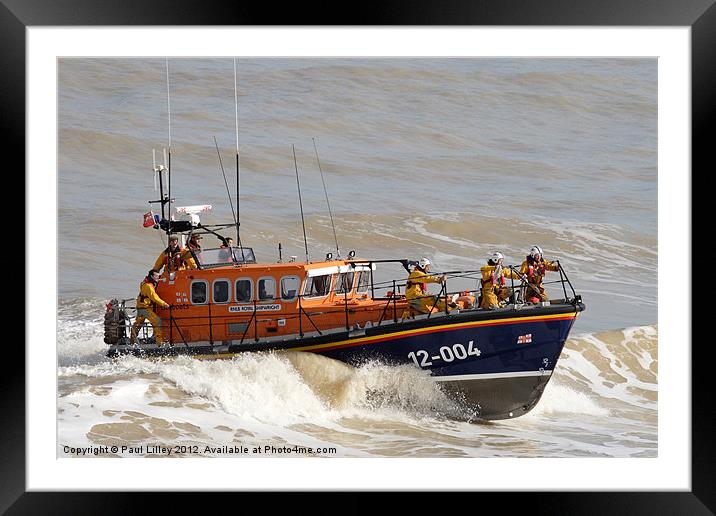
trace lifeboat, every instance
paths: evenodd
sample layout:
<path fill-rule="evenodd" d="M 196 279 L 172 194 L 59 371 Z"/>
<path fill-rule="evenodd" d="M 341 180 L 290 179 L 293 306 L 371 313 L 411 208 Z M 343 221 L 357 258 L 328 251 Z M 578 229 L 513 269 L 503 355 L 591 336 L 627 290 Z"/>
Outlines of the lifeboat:
<path fill-rule="evenodd" d="M 329 255 L 322 261 L 259 263 L 250 247 L 223 247 L 192 252 L 198 269 L 163 272 L 155 291 L 170 307 L 157 309 L 165 342 L 156 343 L 149 323 L 144 326 L 134 344 L 130 342 L 130 329 L 136 315 L 134 299 L 111 299 L 105 312 L 105 342 L 109 345 L 108 356 L 135 355 L 145 357 L 188 355 L 204 360 L 230 358 L 246 352 L 295 351 L 316 353 L 356 366 L 371 360 L 393 365 L 409 364 L 429 372 L 442 390 L 486 420 L 513 418 L 529 412 L 538 402 L 554 370 L 575 319 L 585 307 L 560 265 L 559 275 L 565 297 L 541 303 L 522 302 L 524 286 L 512 283 L 513 295 L 506 307 L 491 310 L 478 308 L 477 292 L 450 292 L 449 281 L 478 271 L 459 271 L 447 274 L 436 299 L 441 299 L 445 312 L 434 307 L 429 314 L 414 313 L 402 293 L 411 263 L 408 259 L 358 259 L 352 251 L 347 259 L 334 259 Z M 390 264 L 404 268 L 407 273 L 393 280 L 375 282 L 375 269 Z M 185 239 L 192 233 L 217 233 L 200 224 L 181 237 Z"/>

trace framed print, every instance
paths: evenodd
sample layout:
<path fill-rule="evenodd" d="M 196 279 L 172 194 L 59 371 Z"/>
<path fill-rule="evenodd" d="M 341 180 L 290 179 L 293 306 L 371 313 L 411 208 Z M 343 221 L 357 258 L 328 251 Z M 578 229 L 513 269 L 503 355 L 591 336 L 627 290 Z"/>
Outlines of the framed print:
<path fill-rule="evenodd" d="M 5 141 L 26 167 L 26 348 L 9 347 L 7 376 L 3 508 L 12 513 L 37 512 L 47 505 L 71 512 L 80 491 L 124 491 L 116 507 L 135 507 L 135 491 L 439 491 L 501 496 L 520 491 L 519 506 L 548 513 L 555 498 L 571 513 L 594 511 L 704 513 L 714 509 L 712 423 L 704 380 L 708 350 L 692 345 L 691 164 L 702 166 L 713 101 L 714 8 L 708 2 L 674 6 L 613 5 L 581 10 L 561 6 L 478 8 L 462 5 L 396 10 L 388 4 L 358 25 L 344 26 L 326 15 L 285 27 L 282 16 L 259 11 L 222 17 L 208 9 L 110 6 L 64 9 L 60 3 L 2 3 Z M 82 495 L 83 502 L 108 510 L 101 495 Z"/>

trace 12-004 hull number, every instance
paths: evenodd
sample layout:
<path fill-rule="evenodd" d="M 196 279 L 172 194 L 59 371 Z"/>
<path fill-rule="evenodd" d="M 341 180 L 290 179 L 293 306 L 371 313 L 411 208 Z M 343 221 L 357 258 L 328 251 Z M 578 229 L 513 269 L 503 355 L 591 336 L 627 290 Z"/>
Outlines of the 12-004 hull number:
<path fill-rule="evenodd" d="M 419 350 L 408 353 L 408 358 L 412 359 L 417 366 L 421 367 L 428 367 L 432 365 L 434 361 L 438 361 L 451 362 L 455 360 L 462 360 L 467 358 L 472 355 L 477 357 L 481 355 L 481 351 L 476 347 L 473 346 L 473 340 L 468 343 L 467 350 L 462 343 L 457 343 L 451 346 L 442 346 L 439 350 L 439 355 L 431 356 L 426 350 Z"/>

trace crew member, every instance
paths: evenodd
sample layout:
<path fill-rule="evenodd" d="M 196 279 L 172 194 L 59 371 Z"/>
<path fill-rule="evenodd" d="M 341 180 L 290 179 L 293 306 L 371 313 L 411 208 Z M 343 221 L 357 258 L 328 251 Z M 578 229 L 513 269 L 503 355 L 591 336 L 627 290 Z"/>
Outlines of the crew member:
<path fill-rule="evenodd" d="M 221 243 L 220 248 L 234 247 L 234 242 L 232 238 L 230 237 L 223 238 L 223 237 L 219 239 Z"/>
<path fill-rule="evenodd" d="M 232 237 L 219 237 L 220 242 L 221 242 L 218 256 L 218 260 L 221 262 L 231 263 L 233 261 L 231 248 L 234 247 L 234 243 Z"/>
<path fill-rule="evenodd" d="M 410 308 L 415 311 L 421 313 L 429 313 L 432 311 L 445 311 L 445 301 L 427 293 L 427 283 L 442 283 L 445 279 L 445 275 L 430 275 L 429 272 L 431 264 L 430 260 L 426 258 L 421 258 L 410 274 L 406 284 L 406 299 Z M 455 306 L 454 301 L 449 304 Z"/>
<path fill-rule="evenodd" d="M 559 271 L 558 265 L 544 259 L 542 251 L 539 246 L 533 246 L 521 266 L 520 273 L 525 276 L 528 282 L 526 288 L 526 300 L 536 303 L 543 301 L 548 301 L 548 296 L 544 288 L 543 281 L 546 271 Z"/>
<path fill-rule="evenodd" d="M 153 328 L 155 340 L 158 346 L 161 346 L 163 341 L 162 328 L 162 321 L 156 313 L 156 304 L 164 308 L 168 308 L 169 304 L 162 300 L 157 294 L 155 289 L 158 283 L 159 277 L 159 273 L 154 270 L 149 270 L 147 277 L 140 283 L 140 293 L 136 300 L 137 312 L 136 320 L 131 329 L 130 337 L 130 341 L 133 345 L 136 341 L 138 331 L 146 319 L 150 322 Z"/>
<path fill-rule="evenodd" d="M 200 244 L 203 237 L 199 234 L 193 233 L 191 237 L 182 253 L 182 258 L 185 264 L 187 269 L 197 269 L 198 267 L 193 255 L 201 252 L 201 246 Z"/>
<path fill-rule="evenodd" d="M 218 261 L 229 263 L 233 262 L 232 252 L 231 248 L 234 247 L 234 243 L 232 237 L 221 237 L 220 240 L 222 242 L 220 246 L 220 250 L 218 256 Z"/>
<path fill-rule="evenodd" d="M 152 270 L 161 273 L 163 267 L 168 272 L 172 272 L 185 269 L 185 265 L 183 257 L 184 249 L 179 244 L 179 238 L 175 235 L 169 236 L 168 246 L 159 256 L 156 261 Z"/>
<path fill-rule="evenodd" d="M 498 251 L 493 254 L 491 258 L 487 260 L 487 265 L 481 268 L 482 279 L 481 284 L 481 301 L 480 308 L 493 309 L 498 308 L 504 305 L 510 294 L 510 289 L 506 286 L 506 278 L 516 279 L 520 279 L 519 274 L 511 269 L 503 267 L 504 255 Z"/>

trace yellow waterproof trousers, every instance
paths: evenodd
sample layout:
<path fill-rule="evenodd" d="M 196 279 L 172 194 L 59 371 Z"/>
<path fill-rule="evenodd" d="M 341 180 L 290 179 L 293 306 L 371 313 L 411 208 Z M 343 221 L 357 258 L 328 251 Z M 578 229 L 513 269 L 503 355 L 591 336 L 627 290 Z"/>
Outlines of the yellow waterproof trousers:
<path fill-rule="evenodd" d="M 155 340 L 158 346 L 161 346 L 163 341 L 162 324 L 161 318 L 151 309 L 137 309 L 137 316 L 131 330 L 131 342 L 134 343 L 137 337 L 138 332 L 145 320 L 148 320 L 152 326 L 154 334 Z"/>
<path fill-rule="evenodd" d="M 444 312 L 446 307 L 444 298 L 438 299 L 437 296 L 432 295 L 428 296 L 422 296 L 417 298 L 409 299 L 408 302 L 409 307 L 415 312 L 427 314 L 427 313 Z"/>
<path fill-rule="evenodd" d="M 482 291 L 482 301 L 480 305 L 480 308 L 492 309 L 501 307 L 500 303 L 505 301 L 509 298 L 510 294 L 510 289 L 506 287 L 502 287 L 495 292 L 495 288 L 486 289 Z"/>

